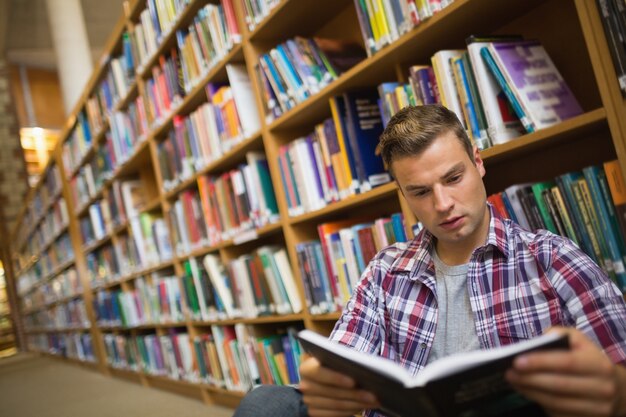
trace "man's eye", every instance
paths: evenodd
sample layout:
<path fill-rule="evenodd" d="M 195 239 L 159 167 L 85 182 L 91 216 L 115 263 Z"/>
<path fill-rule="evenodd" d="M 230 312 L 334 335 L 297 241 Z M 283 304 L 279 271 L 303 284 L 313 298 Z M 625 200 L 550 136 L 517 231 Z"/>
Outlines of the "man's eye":
<path fill-rule="evenodd" d="M 448 179 L 448 183 L 455 183 L 461 180 L 462 176 L 463 175 L 459 175 L 461 174 L 453 176 Z"/>
<path fill-rule="evenodd" d="M 429 191 L 427 190 L 421 190 L 413 192 L 413 196 L 418 197 L 422 197 L 428 194 Z"/>

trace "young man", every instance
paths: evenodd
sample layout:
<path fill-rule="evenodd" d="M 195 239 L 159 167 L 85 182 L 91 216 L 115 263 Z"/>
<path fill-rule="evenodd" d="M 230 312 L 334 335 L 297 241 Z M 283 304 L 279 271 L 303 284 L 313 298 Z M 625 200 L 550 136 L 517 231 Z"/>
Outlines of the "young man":
<path fill-rule="evenodd" d="M 506 376 L 516 389 L 537 402 L 552 416 L 626 416 L 626 305 L 620 292 L 593 261 L 568 240 L 542 230 L 532 233 L 501 217 L 486 203 L 486 193 L 482 179 L 486 171 L 478 150 L 471 143 L 454 113 L 440 106 L 406 107 L 393 117 L 380 139 L 381 154 L 411 209 L 425 228 L 413 241 L 393 245 L 381 251 L 369 265 L 329 338 L 355 349 L 393 359 L 415 374 L 432 360 L 454 353 L 505 345 L 535 336 L 557 326 L 570 335 L 571 351 L 527 354 L 518 358 Z M 356 388 L 356 381 L 320 365 L 316 359 L 310 358 L 302 362 L 299 392 L 289 388 L 265 388 L 251 392 L 235 415 L 243 416 L 246 408 L 262 399 L 268 415 L 349 416 L 367 409 L 366 415 L 376 415 L 377 399 L 370 393 Z M 283 401 L 272 403 L 273 395 L 285 395 Z"/>

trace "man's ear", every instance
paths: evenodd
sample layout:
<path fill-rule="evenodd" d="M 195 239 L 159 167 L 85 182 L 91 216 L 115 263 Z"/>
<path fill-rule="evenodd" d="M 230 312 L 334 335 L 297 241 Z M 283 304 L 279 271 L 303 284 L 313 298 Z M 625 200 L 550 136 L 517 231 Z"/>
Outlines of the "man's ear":
<path fill-rule="evenodd" d="M 473 148 L 473 161 L 479 172 L 482 178 L 486 174 L 486 170 L 484 164 L 484 162 L 480 154 L 480 151 L 476 145 L 474 145 Z"/>

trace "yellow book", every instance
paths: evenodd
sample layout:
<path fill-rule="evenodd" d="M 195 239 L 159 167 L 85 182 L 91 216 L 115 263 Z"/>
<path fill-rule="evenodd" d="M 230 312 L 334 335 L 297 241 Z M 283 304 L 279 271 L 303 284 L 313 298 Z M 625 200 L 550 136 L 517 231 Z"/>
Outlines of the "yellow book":
<path fill-rule="evenodd" d="M 367 10 L 368 18 L 369 19 L 376 47 L 376 49 L 379 49 L 381 45 L 380 44 L 381 33 L 375 16 L 373 4 L 374 0 L 360 0 L 365 6 Z"/>
<path fill-rule="evenodd" d="M 284 385 L 288 385 L 290 380 L 289 377 L 285 356 L 284 352 L 280 352 L 273 355 L 277 370 Z"/>
<path fill-rule="evenodd" d="M 374 11 L 374 16 L 378 26 L 380 32 L 381 38 L 381 46 L 391 43 L 391 36 L 388 24 L 386 19 L 385 12 L 383 6 L 382 0 L 372 0 L 373 7 Z"/>
<path fill-rule="evenodd" d="M 333 162 L 333 167 L 337 166 L 337 170 L 341 170 L 345 181 L 345 182 L 340 189 L 338 184 L 340 198 L 344 198 L 355 193 L 355 188 L 353 184 L 355 182 L 355 178 L 353 178 L 348 158 L 347 149 L 347 137 L 346 139 L 342 120 L 342 116 L 340 113 L 340 106 L 343 107 L 343 102 L 341 97 L 333 97 L 329 99 L 333 121 L 335 125 L 338 144 L 339 152 L 331 155 Z M 334 162 L 337 158 L 337 163 Z"/>

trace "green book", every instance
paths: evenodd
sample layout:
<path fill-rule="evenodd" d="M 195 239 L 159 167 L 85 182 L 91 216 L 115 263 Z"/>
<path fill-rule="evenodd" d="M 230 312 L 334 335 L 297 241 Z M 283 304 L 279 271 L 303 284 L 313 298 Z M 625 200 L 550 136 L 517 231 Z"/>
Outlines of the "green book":
<path fill-rule="evenodd" d="M 541 215 L 541 217 L 547 229 L 548 230 L 556 234 L 559 233 L 552 217 L 549 210 L 543 197 L 543 191 L 546 190 L 550 191 L 550 190 L 555 184 L 551 181 L 546 181 L 533 184 L 531 187 Z"/>

